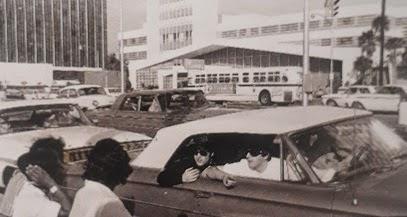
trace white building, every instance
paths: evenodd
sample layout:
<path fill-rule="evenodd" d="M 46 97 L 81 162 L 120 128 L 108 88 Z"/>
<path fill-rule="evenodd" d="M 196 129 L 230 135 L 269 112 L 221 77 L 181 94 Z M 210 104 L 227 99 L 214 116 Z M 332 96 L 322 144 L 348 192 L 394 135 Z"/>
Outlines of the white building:
<path fill-rule="evenodd" d="M 219 4 L 218 0 L 149 0 L 147 8 L 147 20 L 142 29 L 124 33 L 125 57 L 129 62 L 130 80 L 135 88 L 140 88 L 144 86 L 159 86 L 163 88 L 163 79 L 171 72 L 176 76 L 178 72 L 182 74 L 181 78 L 172 78 L 181 82 L 188 73 L 193 73 L 190 67 L 185 66 L 185 59 L 202 59 L 205 63 L 202 70 L 208 65 L 217 66 L 231 73 L 238 68 L 247 68 L 254 71 L 258 68 L 278 66 L 302 66 L 302 62 L 303 14 L 299 13 L 268 17 L 256 14 L 220 15 Z M 314 88 L 326 85 L 330 68 L 331 48 L 333 44 L 334 73 L 343 83 L 354 78 L 353 63 L 361 54 L 361 50 L 358 46 L 358 38 L 363 32 L 371 29 L 371 24 L 374 18 L 380 15 L 381 9 L 379 4 L 361 6 L 341 7 L 338 15 L 332 20 L 322 18 L 323 10 L 311 12 L 312 16 L 310 22 L 310 70 L 318 80 Z M 387 7 L 386 14 L 390 20 L 390 30 L 386 32 L 386 37 L 406 37 L 407 21 L 407 7 L 397 8 Z M 373 59 L 378 63 L 379 47 Z M 166 86 L 174 89 L 174 85 Z"/>

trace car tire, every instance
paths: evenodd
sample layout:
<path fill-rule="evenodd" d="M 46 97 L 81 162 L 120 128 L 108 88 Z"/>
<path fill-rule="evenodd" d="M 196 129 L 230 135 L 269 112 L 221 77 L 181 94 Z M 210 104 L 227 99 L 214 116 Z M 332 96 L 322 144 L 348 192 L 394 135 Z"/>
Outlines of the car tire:
<path fill-rule="evenodd" d="M 359 102 L 353 102 L 351 107 L 355 109 L 366 110 L 364 106 Z"/>
<path fill-rule="evenodd" d="M 264 90 L 260 92 L 259 97 L 258 99 L 261 105 L 271 105 L 271 96 L 269 92 L 270 91 Z"/>
<path fill-rule="evenodd" d="M 334 100 L 330 99 L 326 102 L 327 107 L 328 106 L 330 106 L 337 107 L 338 105 Z"/>

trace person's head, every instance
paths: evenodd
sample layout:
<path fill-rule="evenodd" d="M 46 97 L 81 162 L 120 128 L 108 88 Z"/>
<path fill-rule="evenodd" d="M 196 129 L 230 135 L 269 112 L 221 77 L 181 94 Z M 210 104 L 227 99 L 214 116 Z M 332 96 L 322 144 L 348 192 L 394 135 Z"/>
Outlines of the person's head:
<path fill-rule="evenodd" d="M 46 138 L 41 138 L 36 140 L 30 148 L 30 152 L 38 150 L 50 150 L 54 152 L 60 161 L 63 161 L 63 151 L 65 146 L 65 142 L 60 138 L 48 137 L 44 137 Z"/>
<path fill-rule="evenodd" d="M 59 158 L 54 150 L 48 149 L 34 149 L 20 156 L 17 161 L 17 165 L 20 171 L 27 176 L 26 171 L 27 166 L 31 165 L 35 165 L 40 167 L 48 173 L 52 179 L 54 179 L 56 183 L 60 185 L 63 184 L 64 176 L 65 172 L 62 164 Z"/>
<path fill-rule="evenodd" d="M 83 178 L 90 180 L 99 182 L 103 184 L 112 189 L 116 186 L 120 184 L 125 184 L 128 177 L 131 173 L 132 169 L 129 164 L 130 159 L 127 153 L 123 149 L 117 141 L 112 139 L 105 139 L 98 141 L 90 152 L 87 161 L 85 165 L 85 171 L 83 175 Z"/>
<path fill-rule="evenodd" d="M 248 165 L 249 168 L 253 170 L 258 170 L 263 167 L 266 166 L 271 159 L 271 155 L 269 150 L 265 146 L 257 145 L 253 145 L 247 149 L 246 157 Z"/>
<path fill-rule="evenodd" d="M 197 166 L 201 167 L 209 164 L 211 159 L 213 155 L 213 152 L 210 151 L 207 146 L 201 145 L 197 145 L 194 151 L 194 159 Z"/>
<path fill-rule="evenodd" d="M 2 134 L 9 133 L 10 129 L 10 124 L 5 120 L 1 118 L 0 119 L 0 134 Z"/>

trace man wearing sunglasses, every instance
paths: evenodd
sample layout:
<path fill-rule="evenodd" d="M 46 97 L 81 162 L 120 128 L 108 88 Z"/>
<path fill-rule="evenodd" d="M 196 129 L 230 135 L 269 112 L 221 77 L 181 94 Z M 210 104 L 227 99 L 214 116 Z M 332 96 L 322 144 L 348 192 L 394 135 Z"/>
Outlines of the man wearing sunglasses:
<path fill-rule="evenodd" d="M 245 157 L 239 162 L 223 165 L 223 171 L 229 174 L 245 177 L 258 178 L 276 180 L 281 180 L 280 175 L 280 158 L 275 158 L 271 156 L 271 147 L 264 145 L 257 144 L 255 145 L 250 145 L 247 149 L 245 153 Z"/>
<path fill-rule="evenodd" d="M 229 188 L 234 186 L 236 182 L 232 176 L 224 172 L 215 166 L 211 166 L 214 153 L 205 145 L 199 144 L 194 147 L 193 157 L 187 156 L 174 162 L 166 166 L 162 172 L 157 176 L 157 181 L 160 185 L 164 187 L 168 187 L 179 184 L 184 183 L 189 183 L 194 182 L 200 177 L 209 178 L 209 179 L 222 181 L 225 187 Z"/>

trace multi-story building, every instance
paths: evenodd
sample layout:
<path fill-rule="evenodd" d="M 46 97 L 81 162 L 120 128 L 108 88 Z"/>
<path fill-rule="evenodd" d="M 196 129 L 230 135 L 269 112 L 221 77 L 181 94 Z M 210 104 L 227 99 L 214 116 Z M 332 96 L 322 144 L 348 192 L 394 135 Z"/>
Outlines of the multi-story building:
<path fill-rule="evenodd" d="M 139 88 L 143 86 L 160 86 L 164 77 L 168 75 L 168 67 L 174 71 L 174 77 L 179 72 L 184 76 L 185 72 L 194 73 L 185 66 L 185 59 L 199 59 L 204 60 L 204 66 L 212 66 L 205 68 L 213 70 L 213 66 L 229 66 L 226 73 L 232 73 L 240 68 L 245 68 L 255 71 L 262 68 L 278 66 L 302 66 L 303 14 L 299 13 L 274 16 L 265 16 L 254 14 L 220 15 L 222 11 L 217 0 L 204 1 L 196 0 L 150 0 L 147 9 L 147 19 L 142 29 L 128 32 L 124 35 L 125 47 L 124 52 L 130 63 L 130 79 L 135 87 Z M 371 29 L 372 22 L 381 12 L 380 4 L 340 7 L 340 14 L 332 18 L 324 18 L 324 10 L 311 11 L 310 30 L 310 70 L 314 76 L 319 76 L 322 81 L 313 86 L 318 87 L 325 86 L 328 81 L 328 75 L 331 70 L 330 59 L 334 60 L 332 70 L 343 82 L 354 79 L 353 63 L 362 52 L 358 44 L 358 37 L 365 31 Z M 390 21 L 390 30 L 386 32 L 386 37 L 407 37 L 406 31 L 407 23 L 406 7 L 388 7 L 386 13 Z M 143 44 L 127 43 L 133 40 L 138 42 L 138 38 L 143 38 Z M 379 51 L 373 56 L 377 62 Z"/>
<path fill-rule="evenodd" d="M 77 72 L 100 70 L 104 68 L 107 54 L 107 27 L 106 0 L 0 0 L 0 62 L 14 64 L 14 63 L 25 64 L 51 64 L 54 72 L 54 77 L 72 77 Z"/>

